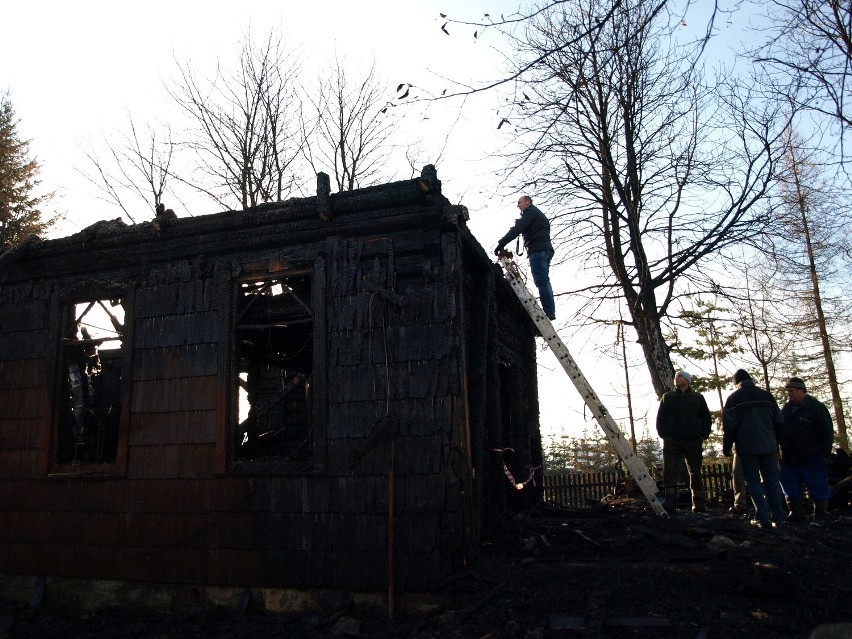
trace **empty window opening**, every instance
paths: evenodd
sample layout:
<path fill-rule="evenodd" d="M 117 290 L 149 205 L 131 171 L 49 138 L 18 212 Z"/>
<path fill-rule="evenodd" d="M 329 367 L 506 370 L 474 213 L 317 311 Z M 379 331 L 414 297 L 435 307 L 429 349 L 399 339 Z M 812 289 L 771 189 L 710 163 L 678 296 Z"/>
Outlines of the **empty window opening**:
<path fill-rule="evenodd" d="M 237 303 L 235 341 L 236 347 L 239 426 L 236 430 L 234 446 L 236 460 L 291 459 L 307 459 L 311 452 L 311 391 L 311 377 L 313 369 L 313 318 L 311 310 L 311 277 L 299 276 L 241 283 Z"/>
<path fill-rule="evenodd" d="M 64 310 L 61 343 L 61 403 L 58 424 L 59 431 L 56 458 L 57 464 L 86 465 L 91 464 L 116 463 L 121 407 L 121 384 L 124 356 L 123 350 L 124 310 L 120 299 L 99 299 L 68 304 Z"/>

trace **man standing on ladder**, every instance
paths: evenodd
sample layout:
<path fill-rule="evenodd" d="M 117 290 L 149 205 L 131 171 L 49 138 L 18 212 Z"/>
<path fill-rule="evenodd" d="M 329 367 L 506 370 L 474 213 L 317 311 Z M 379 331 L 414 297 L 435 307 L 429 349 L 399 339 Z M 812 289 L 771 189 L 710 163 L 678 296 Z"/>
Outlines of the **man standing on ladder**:
<path fill-rule="evenodd" d="M 691 376 L 686 371 L 678 371 L 675 376 L 675 390 L 666 392 L 660 400 L 656 422 L 657 434 L 663 439 L 664 483 L 665 494 L 664 505 L 667 512 L 673 513 L 677 510 L 678 492 L 678 481 L 681 459 L 685 459 L 689 476 L 693 512 L 700 513 L 706 512 L 706 494 L 701 475 L 703 441 L 707 439 L 711 432 L 712 419 L 704 397 L 691 389 Z"/>
<path fill-rule="evenodd" d="M 538 289 L 542 308 L 548 319 L 552 320 L 556 319 L 554 297 L 549 278 L 549 271 L 550 263 L 554 253 L 550 238 L 550 224 L 546 216 L 536 207 L 532 203 L 532 199 L 526 195 L 522 195 L 519 199 L 517 205 L 521 212 L 521 216 L 507 233 L 499 241 L 494 253 L 499 257 L 508 243 L 522 234 L 529 261 L 533 279 Z"/>

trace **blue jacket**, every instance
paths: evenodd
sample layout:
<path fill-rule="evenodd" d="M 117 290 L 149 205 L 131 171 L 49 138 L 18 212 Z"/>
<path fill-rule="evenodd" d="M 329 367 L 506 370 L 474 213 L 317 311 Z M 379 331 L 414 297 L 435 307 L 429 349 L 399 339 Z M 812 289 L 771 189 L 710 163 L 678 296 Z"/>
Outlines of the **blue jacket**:
<path fill-rule="evenodd" d="M 509 231 L 499 240 L 497 249 L 501 250 L 511 241 L 522 234 L 524 239 L 524 245 L 528 254 L 547 251 L 553 252 L 550 236 L 550 224 L 546 216 L 534 205 L 530 205 L 522 212 L 520 217 Z"/>
<path fill-rule="evenodd" d="M 736 444 L 737 453 L 747 455 L 759 455 L 778 452 L 778 440 L 783 422 L 781 412 L 773 396 L 762 388 L 757 387 L 751 379 L 745 379 L 739 384 L 737 389 L 726 399 L 723 416 L 723 454 L 730 455 L 732 446 Z"/>

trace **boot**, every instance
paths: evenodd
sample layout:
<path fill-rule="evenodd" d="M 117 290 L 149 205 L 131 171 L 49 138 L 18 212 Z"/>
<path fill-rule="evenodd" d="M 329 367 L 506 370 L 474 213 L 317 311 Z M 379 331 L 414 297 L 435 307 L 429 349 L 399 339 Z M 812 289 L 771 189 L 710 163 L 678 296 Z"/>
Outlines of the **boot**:
<path fill-rule="evenodd" d="M 706 490 L 697 490 L 692 492 L 692 509 L 693 513 L 706 513 Z"/>
<path fill-rule="evenodd" d="M 786 519 L 788 524 L 792 524 L 803 523 L 806 519 L 803 510 L 803 499 L 800 497 L 792 498 L 787 496 L 786 501 L 789 512 Z"/>
<path fill-rule="evenodd" d="M 677 505 L 679 496 L 677 488 L 665 488 L 664 507 L 669 514 L 673 514 L 677 509 Z"/>
<path fill-rule="evenodd" d="M 818 501 L 814 503 L 814 510 L 810 525 L 817 527 L 824 527 L 828 521 L 828 512 L 827 514 L 828 501 Z"/>

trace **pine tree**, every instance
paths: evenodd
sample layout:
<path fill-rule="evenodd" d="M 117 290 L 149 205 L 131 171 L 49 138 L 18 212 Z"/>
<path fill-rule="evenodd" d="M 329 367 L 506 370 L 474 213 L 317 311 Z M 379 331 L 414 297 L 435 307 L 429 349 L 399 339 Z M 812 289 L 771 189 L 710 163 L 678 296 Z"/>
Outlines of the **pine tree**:
<path fill-rule="evenodd" d="M 30 157 L 29 148 L 29 141 L 20 139 L 17 129 L 18 122 L 8 92 L 0 97 L 0 250 L 8 248 L 31 235 L 42 235 L 50 225 L 55 222 L 55 218 L 46 218 L 40 207 L 53 196 L 49 193 L 39 195 L 35 193 L 41 182 L 38 178 L 40 167 L 36 160 Z"/>
<path fill-rule="evenodd" d="M 731 386 L 730 374 L 722 364 L 743 352 L 740 342 L 744 335 L 743 329 L 735 325 L 730 316 L 730 311 L 717 305 L 715 301 L 706 301 L 694 296 L 692 308 L 682 310 L 677 317 L 686 327 L 689 343 L 684 343 L 676 331 L 668 336 L 671 345 L 671 351 L 687 361 L 707 363 L 711 371 L 706 377 L 693 373 L 691 386 L 696 392 L 715 391 L 719 410 L 710 410 L 721 427 L 723 402 L 722 390 Z"/>

